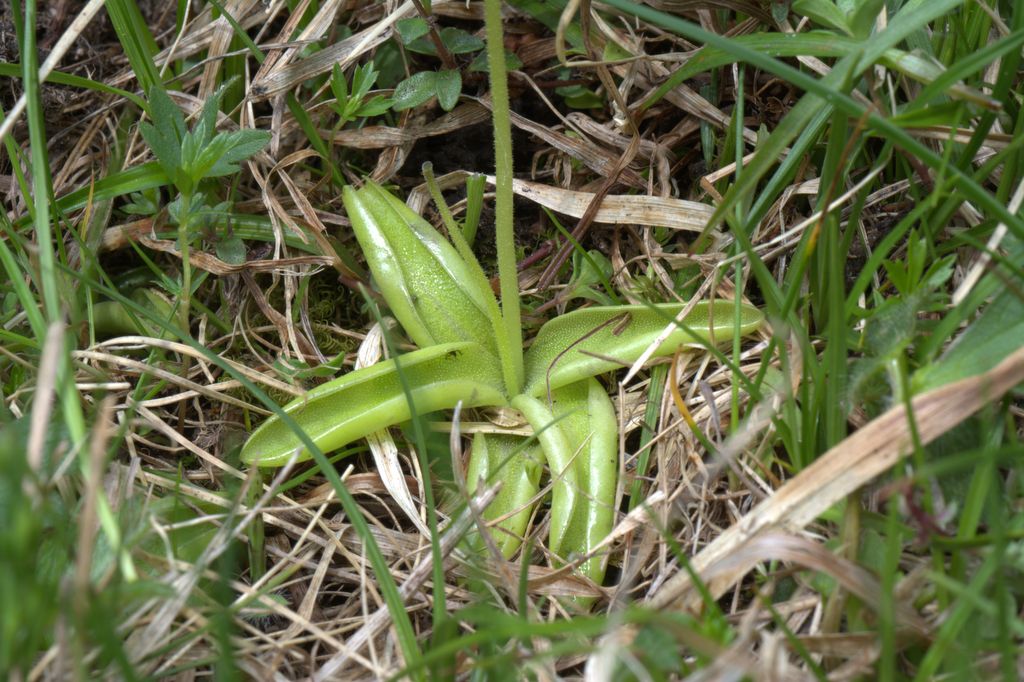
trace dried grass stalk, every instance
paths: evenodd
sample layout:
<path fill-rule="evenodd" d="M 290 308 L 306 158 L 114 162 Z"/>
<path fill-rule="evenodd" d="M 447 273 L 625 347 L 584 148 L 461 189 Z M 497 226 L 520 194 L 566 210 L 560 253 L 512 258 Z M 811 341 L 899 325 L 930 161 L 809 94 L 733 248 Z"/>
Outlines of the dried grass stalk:
<path fill-rule="evenodd" d="M 933 441 L 1024 380 L 1024 349 L 1020 349 L 987 372 L 918 395 L 912 402 L 911 415 L 903 404 L 892 408 L 831 449 L 720 535 L 693 558 L 691 564 L 698 574 L 707 576 L 715 565 L 740 552 L 760 534 L 772 529 L 782 529 L 794 532 L 807 526 L 834 504 L 894 466 L 913 449 L 911 418 L 922 445 Z M 701 597 L 694 592 L 689 573 L 681 570 L 646 600 L 656 608 L 678 607 L 695 609 Z M 742 566 L 716 574 L 707 585 L 716 599 L 741 579 L 749 568 Z"/>

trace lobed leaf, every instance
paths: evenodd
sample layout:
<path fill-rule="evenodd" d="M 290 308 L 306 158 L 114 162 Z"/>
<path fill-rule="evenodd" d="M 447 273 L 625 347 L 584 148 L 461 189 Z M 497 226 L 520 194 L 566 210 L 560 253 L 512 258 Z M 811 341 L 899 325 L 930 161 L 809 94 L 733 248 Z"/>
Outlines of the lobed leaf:
<path fill-rule="evenodd" d="M 151 149 L 161 168 L 170 179 L 175 178 L 182 160 L 181 145 L 187 132 L 183 115 L 162 87 L 153 87 L 149 94 L 149 106 L 151 122 L 140 123 L 139 130 L 147 144 Z"/>

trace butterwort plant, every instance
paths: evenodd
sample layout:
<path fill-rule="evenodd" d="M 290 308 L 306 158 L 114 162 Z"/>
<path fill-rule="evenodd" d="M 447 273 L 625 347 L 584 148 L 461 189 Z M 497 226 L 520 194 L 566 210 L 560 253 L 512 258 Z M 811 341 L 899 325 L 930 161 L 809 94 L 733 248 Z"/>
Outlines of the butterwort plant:
<path fill-rule="evenodd" d="M 499 407 L 532 428 L 533 436 L 475 433 L 466 475 L 470 491 L 482 482 L 502 484 L 498 496 L 484 512 L 502 555 L 512 557 L 521 545 L 539 497 L 545 464 L 551 483 L 547 547 L 556 563 L 580 559 L 579 573 L 600 584 L 607 564 L 594 550 L 612 529 L 619 463 L 616 412 L 607 392 L 595 377 L 633 363 L 656 342 L 685 304 L 589 307 L 562 315 L 545 323 L 524 353 L 513 235 L 511 133 L 499 1 L 486 0 L 485 22 L 496 152 L 495 228 L 501 304 L 461 229 L 456 225 L 435 185 L 431 187 L 448 234 L 447 239 L 397 197 L 373 182 L 343 189 L 343 201 L 356 236 L 381 295 L 409 338 L 419 349 L 353 372 L 317 387 L 282 409 L 326 452 L 418 415 L 456 407 Z M 703 347 L 755 331 L 764 318 L 758 309 L 738 301 L 699 301 L 656 347 L 654 356 L 669 355 L 686 346 Z M 280 466 L 294 457 L 310 458 L 297 435 L 280 419 L 273 415 L 254 432 L 241 451 L 244 462 L 260 466 Z"/>
<path fill-rule="evenodd" d="M 371 433 L 422 414 L 457 406 L 514 408 L 506 413 L 532 427 L 534 436 L 475 433 L 467 471 L 467 484 L 471 490 L 481 481 L 502 483 L 497 499 L 485 510 L 485 518 L 496 522 L 495 542 L 507 558 L 515 553 L 525 536 L 546 464 L 552 482 L 548 550 L 562 561 L 590 554 L 612 528 L 618 468 L 618 437 L 616 411 L 604 387 L 594 377 L 633 363 L 655 341 L 684 304 L 589 307 L 562 315 L 543 324 L 526 353 L 519 340 L 505 333 L 501 309 L 488 280 L 460 230 L 448 220 L 450 241 L 397 197 L 369 181 L 361 188 L 345 187 L 343 199 L 356 236 L 379 289 L 390 310 L 419 349 L 346 375 L 320 386 L 283 407 L 323 451 L 334 450 Z M 744 303 L 721 300 L 700 302 L 658 347 L 654 355 L 671 354 L 682 346 L 701 346 L 755 331 L 763 319 L 759 310 Z M 243 461 L 262 466 L 284 465 L 298 449 L 300 459 L 308 458 L 294 432 L 273 416 L 255 431 L 242 451 Z M 600 584 L 605 570 L 600 556 L 591 556 L 580 565 L 582 574 Z M 740 327 L 735 326 L 734 305 L 741 306 Z M 504 305 L 519 305 L 518 295 Z"/>

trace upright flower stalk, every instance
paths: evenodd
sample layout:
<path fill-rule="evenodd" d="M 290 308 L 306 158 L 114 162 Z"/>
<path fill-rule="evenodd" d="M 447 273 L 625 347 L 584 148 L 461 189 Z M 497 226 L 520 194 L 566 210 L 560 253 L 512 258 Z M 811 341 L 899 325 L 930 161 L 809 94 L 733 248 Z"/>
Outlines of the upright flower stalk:
<path fill-rule="evenodd" d="M 500 0 L 485 0 L 486 50 L 490 76 L 495 156 L 496 191 L 495 196 L 495 225 L 502 314 L 506 337 L 513 347 L 522 347 L 519 289 L 515 255 L 512 176 L 513 166 L 510 113 Z M 523 365 L 520 357 L 511 369 L 513 376 L 507 377 L 512 393 L 518 393 L 523 381 Z"/>

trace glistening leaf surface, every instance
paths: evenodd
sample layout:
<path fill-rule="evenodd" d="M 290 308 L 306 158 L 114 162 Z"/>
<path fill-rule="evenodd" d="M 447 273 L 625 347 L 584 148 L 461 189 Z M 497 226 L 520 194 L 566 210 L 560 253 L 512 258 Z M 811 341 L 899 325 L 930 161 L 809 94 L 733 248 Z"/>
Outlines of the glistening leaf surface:
<path fill-rule="evenodd" d="M 466 475 L 468 492 L 474 493 L 481 480 L 486 486 L 501 480 L 502 486 L 493 502 L 484 511 L 483 516 L 488 521 L 497 521 L 493 537 L 505 558 L 511 557 L 520 546 L 534 505 L 532 501 L 538 492 L 542 468 L 540 448 L 536 443 L 527 443 L 527 439 L 519 436 L 477 433 L 474 437 L 472 453 Z"/>
<path fill-rule="evenodd" d="M 487 310 L 498 310 L 492 291 L 480 289 L 465 262 L 453 246 L 426 221 L 406 206 L 403 202 L 375 184 L 368 183 L 358 191 L 346 186 L 344 193 L 344 202 L 358 240 L 379 288 L 392 311 L 412 340 L 422 347 L 448 342 L 473 341 L 496 357 L 498 352 L 493 331 L 495 325 Z"/>
<path fill-rule="evenodd" d="M 553 390 L 554 414 L 569 442 L 576 450 L 569 453 L 581 492 L 562 541 L 559 554 L 566 560 L 572 560 L 574 555 L 590 553 L 611 531 L 614 521 L 616 484 L 618 475 L 618 437 L 617 418 L 614 407 L 606 391 L 596 379 L 590 378 Z M 598 584 L 602 582 L 605 572 L 604 557 L 595 556 L 580 565 L 580 572 Z"/>
<path fill-rule="evenodd" d="M 525 356 L 526 386 L 524 393 L 535 396 L 544 396 L 548 388 L 555 389 L 607 371 L 630 366 L 653 343 L 685 305 L 680 303 L 648 306 L 619 306 L 587 308 L 557 317 L 544 325 Z M 733 301 L 717 300 L 712 304 L 706 301 L 699 302 L 676 329 L 658 347 L 654 355 L 661 356 L 673 353 L 680 346 L 701 347 L 709 342 L 718 344 L 731 340 L 735 334 L 745 335 L 755 331 L 763 321 L 763 314 L 756 308 L 742 303 L 742 323 L 739 329 L 734 328 Z"/>
<path fill-rule="evenodd" d="M 334 450 L 370 433 L 411 418 L 414 404 L 416 414 L 451 408 L 461 401 L 465 407 L 506 404 L 506 400 L 499 380 L 500 374 L 494 359 L 476 343 L 452 343 L 428 347 L 345 375 L 312 390 L 283 408 L 324 452 Z M 298 436 L 273 415 L 254 432 L 243 448 L 241 456 L 244 462 L 261 466 L 282 466 L 298 448 L 300 461 L 310 458 Z M 410 391 L 412 406 L 402 386 L 402 373 Z"/>

